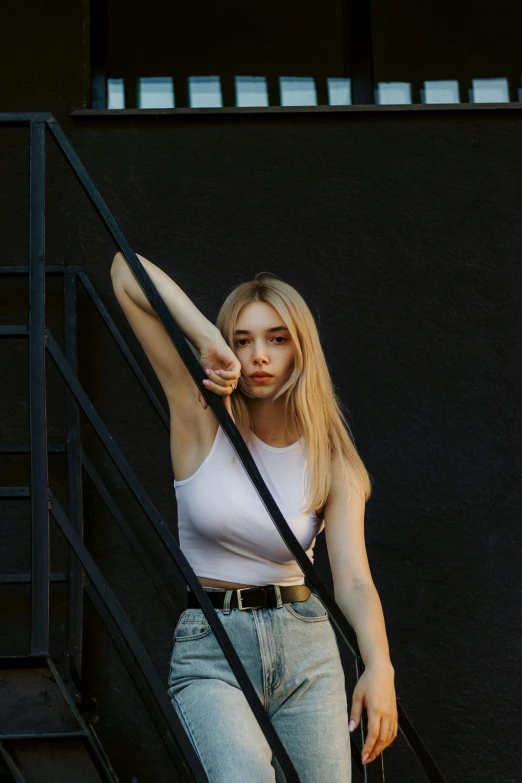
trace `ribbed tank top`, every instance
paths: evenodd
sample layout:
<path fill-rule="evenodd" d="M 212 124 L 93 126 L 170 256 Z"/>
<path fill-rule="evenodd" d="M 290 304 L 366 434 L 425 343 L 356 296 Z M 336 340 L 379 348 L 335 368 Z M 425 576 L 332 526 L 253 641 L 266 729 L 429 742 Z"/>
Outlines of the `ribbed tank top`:
<path fill-rule="evenodd" d="M 197 575 L 218 580 L 256 585 L 291 585 L 304 584 L 304 574 L 279 532 L 258 495 L 220 424 L 210 452 L 195 473 L 187 479 L 174 482 L 178 511 L 179 546 Z M 262 476 L 284 517 L 312 563 L 316 536 L 324 529 L 324 523 L 315 513 L 307 514 L 300 511 L 305 499 L 307 466 L 306 455 L 302 439 L 286 447 L 273 447 L 263 442 L 252 432 L 248 447 Z"/>

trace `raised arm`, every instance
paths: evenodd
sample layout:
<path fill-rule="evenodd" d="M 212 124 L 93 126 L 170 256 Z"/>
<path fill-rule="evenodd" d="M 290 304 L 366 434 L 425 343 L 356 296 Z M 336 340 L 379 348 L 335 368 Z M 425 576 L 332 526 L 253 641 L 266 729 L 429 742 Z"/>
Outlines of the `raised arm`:
<path fill-rule="evenodd" d="M 206 406 L 199 402 L 198 389 L 173 344 L 163 324 L 150 304 L 122 254 L 116 252 L 111 267 L 111 278 L 115 295 L 150 362 L 165 392 L 175 424 L 182 428 L 190 428 L 201 418 L 200 413 Z M 141 255 L 137 254 L 163 300 L 184 334 L 199 355 L 199 360 L 204 369 L 210 368 L 208 388 L 222 396 L 230 396 L 230 381 L 239 379 L 240 363 L 218 330 L 198 309 L 184 292 L 165 272 Z"/>

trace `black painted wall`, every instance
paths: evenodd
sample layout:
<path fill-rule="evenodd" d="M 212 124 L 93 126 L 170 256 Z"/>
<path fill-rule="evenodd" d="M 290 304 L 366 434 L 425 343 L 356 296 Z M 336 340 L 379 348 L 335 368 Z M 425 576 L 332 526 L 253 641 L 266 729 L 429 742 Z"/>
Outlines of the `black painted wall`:
<path fill-rule="evenodd" d="M 2 74 L 3 110 L 49 110 L 58 118 L 134 249 L 165 269 L 212 320 L 231 286 L 267 269 L 299 288 L 316 315 L 333 379 L 349 412 L 357 444 L 375 483 L 366 512 L 366 540 L 373 576 L 383 604 L 399 700 L 450 783 L 518 783 L 522 774 L 519 737 L 520 578 L 520 397 L 521 191 L 520 107 L 445 111 L 388 111 L 172 115 L 164 117 L 69 117 L 69 111 L 89 105 L 86 6 L 61 2 L 44 11 L 28 32 L 21 8 L 11 10 L 13 42 L 23 30 L 25 44 Z M 87 299 L 79 295 L 79 379 L 168 524 L 177 529 L 167 433 Z M 98 618 L 86 600 L 84 678 L 100 707 L 98 732 L 122 781 L 153 783 L 175 780 L 166 752 Z M 47 201 L 47 262 L 83 265 L 161 396 L 160 388 L 113 295 L 109 273 L 114 245 L 49 135 Z M 105 508 L 85 478 L 85 539 L 166 680 L 173 625 Z M 28 243 L 28 133 L 25 129 L 0 128 L 2 264 L 26 264 Z M 28 442 L 27 351 L 23 341 L 1 340 L 0 441 Z M 83 416 L 84 446 L 143 540 L 156 551 L 157 565 L 182 609 L 184 588 Z M 25 501 L 1 502 L 0 572 L 29 570 L 28 505 Z M 0 590 L 0 655 L 27 652 L 28 592 L 24 587 Z M 400 736 L 384 756 L 388 781 L 420 783 L 424 776 Z M 1 278 L 1 323 L 27 322 L 26 284 Z M 50 361 L 48 379 L 49 443 L 63 440 L 63 385 Z M 53 588 L 52 651 L 60 655 L 66 641 L 66 608 L 63 588 Z M 1 485 L 29 482 L 29 458 L 1 457 Z M 48 280 L 48 326 L 61 341 L 61 296 L 58 280 Z M 63 456 L 50 457 L 51 484 L 60 499 L 66 500 Z M 67 568 L 65 546 L 53 529 L 53 571 Z M 324 536 L 318 538 L 315 561 L 322 577 L 330 582 Z M 347 666 L 349 695 L 355 683 Z"/>

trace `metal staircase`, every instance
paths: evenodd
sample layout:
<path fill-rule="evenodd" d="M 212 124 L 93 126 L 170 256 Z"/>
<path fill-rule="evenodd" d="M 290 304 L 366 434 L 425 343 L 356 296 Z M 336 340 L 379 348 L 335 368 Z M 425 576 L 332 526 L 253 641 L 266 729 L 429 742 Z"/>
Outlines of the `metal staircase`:
<path fill-rule="evenodd" d="M 0 658 L 0 774 L 7 780 L 47 783 L 93 783 L 118 780 L 95 734 L 96 701 L 82 690 L 83 596 L 85 592 L 104 624 L 166 747 L 179 780 L 207 781 L 206 776 L 170 702 L 163 682 L 119 602 L 83 542 L 83 484 L 85 475 L 104 502 L 155 588 L 175 624 L 179 615 L 172 598 L 154 566 L 153 558 L 119 507 L 118 503 L 96 468 L 80 438 L 79 413 L 82 409 L 154 526 L 171 548 L 177 546 L 172 534 L 130 467 L 77 378 L 76 312 L 77 286 L 81 284 L 113 336 L 168 430 L 169 417 L 82 267 L 47 265 L 45 275 L 63 277 L 63 291 L 65 335 L 63 353 L 50 330 L 44 327 L 44 345 L 66 382 L 66 443 L 47 443 L 46 432 L 44 440 L 47 453 L 62 454 L 67 459 L 69 496 L 68 513 L 48 485 L 45 500 L 45 514 L 32 517 L 32 572 L 0 575 L 0 585 L 29 585 L 32 594 L 31 649 L 28 655 Z M 59 661 L 49 658 L 49 584 L 62 584 L 68 588 L 68 647 Z M 71 557 L 68 573 L 49 572 L 49 511 L 70 546 Z M 32 499 L 32 486 L 0 486 L 0 500 Z M 0 337 L 30 338 L 30 325 L 0 325 Z M 31 266 L 2 266 L 0 270 L 0 281 L 8 277 L 28 277 Z M 0 454 L 32 454 L 31 444 L 0 444 Z M 37 399 L 37 374 L 30 375 L 32 405 Z M 44 516 L 45 535 L 37 528 Z M 31 415 L 31 433 L 38 415 Z M 42 560 L 48 564 L 42 578 Z"/>

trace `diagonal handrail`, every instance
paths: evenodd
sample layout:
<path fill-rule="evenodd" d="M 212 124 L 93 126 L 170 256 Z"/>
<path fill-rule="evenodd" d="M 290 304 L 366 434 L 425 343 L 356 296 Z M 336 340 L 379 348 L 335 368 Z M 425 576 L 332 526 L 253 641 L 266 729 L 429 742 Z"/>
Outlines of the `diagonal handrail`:
<path fill-rule="evenodd" d="M 357 672 L 364 667 L 353 630 L 288 525 L 267 488 L 248 449 L 221 398 L 206 389 L 202 382 L 205 377 L 202 369 L 172 315 L 122 232 L 65 134 L 51 113 L 41 112 L 0 113 L 0 123 L 9 124 L 30 123 L 32 129 L 37 124 L 45 122 L 52 133 L 67 161 L 71 166 L 123 255 L 138 282 L 163 323 L 176 348 L 204 398 L 216 416 L 280 534 L 324 604 L 339 633 L 343 643 L 347 645 L 355 658 Z M 222 636 L 225 630 L 212 623 L 217 615 L 199 581 L 180 551 L 171 555 L 194 593 L 222 648 L 230 662 L 229 652 L 235 657 L 233 647 L 226 652 L 231 640 Z M 436 783 L 444 783 L 444 778 L 401 706 L 398 702 L 399 728 L 416 754 L 430 780 Z M 245 694 L 253 711 L 257 714 L 257 706 L 248 685 Z M 364 770 L 365 781 L 372 773 L 372 765 L 365 765 Z M 260 726 L 265 732 L 264 718 L 256 714 Z M 363 741 L 365 722 L 363 718 L 360 728 Z M 295 772 L 288 758 L 291 771 Z"/>
<path fill-rule="evenodd" d="M 220 397 L 207 389 L 202 382 L 207 377 L 178 325 L 100 194 L 61 127 L 54 118 L 47 123 L 65 156 L 104 222 L 151 305 L 155 309 L 184 363 L 197 385 L 202 395 L 217 418 L 280 534 L 318 594 L 335 624 L 342 639 L 356 659 L 358 666 L 364 668 L 354 631 L 289 526 L 268 489 L 246 444 Z M 401 705 L 397 702 L 399 725 L 433 783 L 443 783 L 444 779 L 424 744 L 406 715 Z M 197 597 L 206 617 L 211 620 L 203 608 L 206 597 L 205 592 L 197 579 L 196 589 L 189 585 Z M 364 769 L 366 775 L 367 764 Z"/>

